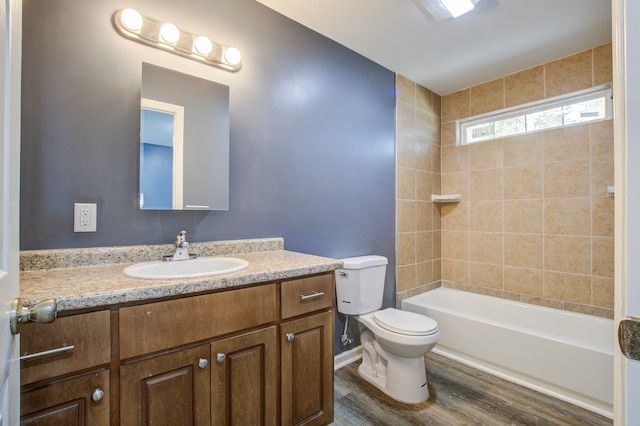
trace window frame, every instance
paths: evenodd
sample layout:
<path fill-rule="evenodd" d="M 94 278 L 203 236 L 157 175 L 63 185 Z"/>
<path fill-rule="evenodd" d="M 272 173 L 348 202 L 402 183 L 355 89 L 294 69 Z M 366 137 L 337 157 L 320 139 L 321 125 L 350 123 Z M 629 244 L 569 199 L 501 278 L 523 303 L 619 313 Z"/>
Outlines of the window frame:
<path fill-rule="evenodd" d="M 460 146 L 465 145 L 469 145 L 501 139 L 526 135 L 554 129 L 597 122 L 611 119 L 613 115 L 612 111 L 613 105 L 612 98 L 613 100 L 611 85 L 604 85 L 556 97 L 533 102 L 456 120 L 456 145 Z M 501 136 L 495 136 L 495 123 L 494 126 L 494 136 L 479 140 L 467 142 L 467 129 L 473 127 L 484 124 L 494 123 L 511 118 L 533 114 L 538 112 L 550 110 L 595 99 L 601 98 L 602 96 L 605 100 L 605 114 L 604 118 L 599 118 L 572 123 L 563 124 L 542 129 L 526 130 L 522 132 Z"/>

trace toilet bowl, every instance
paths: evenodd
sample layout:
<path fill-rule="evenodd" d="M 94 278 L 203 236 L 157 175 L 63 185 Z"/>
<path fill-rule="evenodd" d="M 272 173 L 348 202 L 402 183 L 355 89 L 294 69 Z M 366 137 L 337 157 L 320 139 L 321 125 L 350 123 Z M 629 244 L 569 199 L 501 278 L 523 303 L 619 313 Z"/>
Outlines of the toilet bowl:
<path fill-rule="evenodd" d="M 358 369 L 360 375 L 386 394 L 399 401 L 407 403 L 419 403 L 425 401 L 429 396 L 424 360 L 423 356 L 435 346 L 439 338 L 439 331 L 436 321 L 424 315 L 390 308 L 380 310 L 384 288 L 384 281 L 387 259 L 381 256 L 363 256 L 343 259 L 344 268 L 336 270 L 336 292 L 339 312 L 357 317 L 360 326 L 363 355 L 362 362 Z"/>

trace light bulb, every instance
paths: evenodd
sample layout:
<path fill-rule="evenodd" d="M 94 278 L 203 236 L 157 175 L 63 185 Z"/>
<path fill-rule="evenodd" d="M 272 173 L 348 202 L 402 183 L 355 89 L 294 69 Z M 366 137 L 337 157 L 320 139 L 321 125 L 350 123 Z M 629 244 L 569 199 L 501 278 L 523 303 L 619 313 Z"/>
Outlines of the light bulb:
<path fill-rule="evenodd" d="M 442 3 L 446 9 L 450 12 L 453 18 L 458 17 L 474 9 L 474 2 L 470 0 L 442 0 Z"/>
<path fill-rule="evenodd" d="M 143 19 L 140 13 L 133 9 L 127 8 L 122 11 L 121 16 L 121 22 L 129 31 L 136 32 L 140 30 L 143 24 Z"/>
<path fill-rule="evenodd" d="M 242 57 L 240 52 L 237 48 L 231 47 L 227 48 L 224 54 L 224 60 L 231 65 L 236 65 L 240 63 Z"/>
<path fill-rule="evenodd" d="M 204 36 L 200 36 L 195 39 L 194 45 L 194 50 L 198 53 L 202 55 L 206 56 L 213 50 L 213 45 L 211 41 L 208 37 Z"/>
<path fill-rule="evenodd" d="M 161 39 L 170 44 L 175 44 L 180 38 L 180 31 L 174 24 L 166 23 L 162 25 L 160 33 Z"/>

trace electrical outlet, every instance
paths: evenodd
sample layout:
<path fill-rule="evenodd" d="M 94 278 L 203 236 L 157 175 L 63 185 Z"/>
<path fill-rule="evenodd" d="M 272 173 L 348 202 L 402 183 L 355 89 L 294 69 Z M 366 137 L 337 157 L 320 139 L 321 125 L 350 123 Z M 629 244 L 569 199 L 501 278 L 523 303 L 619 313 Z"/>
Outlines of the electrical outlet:
<path fill-rule="evenodd" d="M 93 203 L 74 203 L 74 232 L 96 232 L 97 212 L 97 204 Z"/>

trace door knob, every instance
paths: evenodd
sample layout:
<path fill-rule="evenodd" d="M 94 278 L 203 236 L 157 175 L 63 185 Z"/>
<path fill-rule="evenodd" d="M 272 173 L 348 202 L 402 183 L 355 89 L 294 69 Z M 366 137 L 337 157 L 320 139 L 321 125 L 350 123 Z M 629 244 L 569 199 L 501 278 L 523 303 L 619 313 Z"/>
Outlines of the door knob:
<path fill-rule="evenodd" d="M 11 333 L 14 335 L 19 334 L 21 325 L 22 325 L 28 322 L 45 323 L 50 323 L 54 321 L 57 315 L 57 303 L 55 299 L 49 299 L 38 303 L 30 307 L 24 306 L 20 298 L 16 298 L 12 302 L 10 314 L 10 325 Z"/>

